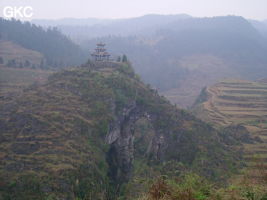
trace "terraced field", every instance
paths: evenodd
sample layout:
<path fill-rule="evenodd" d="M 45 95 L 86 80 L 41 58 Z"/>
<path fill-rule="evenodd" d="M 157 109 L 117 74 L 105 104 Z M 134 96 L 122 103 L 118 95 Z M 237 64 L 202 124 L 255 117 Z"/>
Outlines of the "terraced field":
<path fill-rule="evenodd" d="M 254 82 L 238 80 L 229 80 L 218 83 L 202 92 L 201 96 L 194 108 L 193 111 L 197 116 L 206 121 L 216 125 L 218 127 L 227 127 L 225 126 L 240 124 L 247 128 L 253 138 L 257 139 L 252 143 L 243 144 L 245 152 L 245 159 L 247 162 L 250 169 L 261 166 L 267 174 L 267 82 L 265 81 Z M 255 178 L 264 175 L 261 173 L 255 174 L 255 170 L 250 170 L 250 176 Z"/>
<path fill-rule="evenodd" d="M 19 63 L 23 63 L 24 64 L 27 59 L 31 64 L 39 65 L 41 62 L 41 61 L 45 59 L 43 55 L 39 52 L 28 49 L 25 48 L 11 41 L 0 40 L 0 57 L 2 57 L 3 58 L 5 63 L 7 63 L 9 59 L 10 60 L 14 59 L 19 66 Z"/>
<path fill-rule="evenodd" d="M 21 68 L 23 69 L 5 67 L 4 65 L 0 65 L 0 104 L 5 101 L 7 101 L 12 98 L 16 96 L 19 96 L 23 89 L 32 84 L 38 84 L 43 83 L 47 80 L 48 76 L 52 74 L 53 73 L 52 71 L 35 69 Z"/>

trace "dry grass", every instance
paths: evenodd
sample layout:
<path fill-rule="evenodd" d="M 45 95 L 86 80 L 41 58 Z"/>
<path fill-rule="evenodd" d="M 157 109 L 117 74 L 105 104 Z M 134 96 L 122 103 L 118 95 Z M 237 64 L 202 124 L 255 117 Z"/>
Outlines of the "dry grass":
<path fill-rule="evenodd" d="M 16 59 L 17 63 L 21 62 L 23 63 L 27 60 L 31 62 L 32 64 L 39 65 L 40 63 L 44 58 L 44 56 L 40 53 L 39 52 L 24 48 L 21 46 L 10 41 L 6 41 L 0 40 L 0 58 L 1 56 L 4 60 L 6 64 L 8 60 Z"/>
<path fill-rule="evenodd" d="M 20 94 L 23 90 L 24 89 L 30 85 L 36 83 L 41 84 L 45 83 L 49 75 L 50 75 L 54 72 L 46 70 L 26 69 L 27 68 L 20 69 L 4 67 L 0 67 L 0 96 L 3 98 L 11 98 L 20 95 Z"/>

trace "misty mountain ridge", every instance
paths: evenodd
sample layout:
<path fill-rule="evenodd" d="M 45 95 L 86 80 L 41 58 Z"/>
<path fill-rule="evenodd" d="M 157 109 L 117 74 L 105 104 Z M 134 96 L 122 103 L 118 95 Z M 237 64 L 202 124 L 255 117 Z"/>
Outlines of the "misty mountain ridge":
<path fill-rule="evenodd" d="M 108 35 L 116 35 L 125 36 L 135 34 L 144 34 L 144 32 L 149 32 L 150 34 L 152 30 L 156 30 L 162 26 L 180 19 L 190 18 L 190 16 L 186 14 L 168 15 L 163 15 L 152 14 L 139 17 L 126 19 L 97 19 L 93 18 L 83 19 L 72 19 L 50 20 L 32 20 L 32 24 L 33 23 L 43 26 L 56 26 L 64 33 L 72 38 L 81 37 L 85 39 L 96 37 L 100 37 Z"/>
<path fill-rule="evenodd" d="M 129 20 L 134 21 L 138 21 L 149 20 L 149 22 L 153 22 L 153 20 L 155 24 L 156 20 L 158 20 L 162 21 L 162 19 L 168 20 L 175 19 L 188 18 L 192 16 L 185 14 L 166 15 L 154 14 L 148 14 L 143 16 L 130 18 L 126 18 L 110 19 L 106 18 L 102 19 L 98 18 L 72 18 L 52 19 L 34 19 L 30 22 L 43 26 L 60 26 L 64 25 L 71 26 L 84 26 L 103 25 L 107 25 L 113 23 L 117 23 L 124 22 Z"/>
<path fill-rule="evenodd" d="M 198 18 L 185 14 L 165 15 L 153 14 L 149 14 L 139 17 L 132 18 L 110 19 L 86 18 L 77 19 L 75 18 L 51 19 L 34 19 L 31 21 L 32 23 L 46 27 L 56 26 L 66 34 L 72 36 L 77 31 L 82 30 L 87 32 L 87 38 L 96 37 L 100 37 L 104 35 L 112 35 L 125 36 L 129 35 L 144 34 L 141 32 L 149 31 L 146 29 L 151 29 L 150 32 L 155 31 L 162 28 L 162 26 L 178 21 L 186 19 L 211 19 L 220 17 L 221 16 L 215 17 Z M 253 24 L 253 25 L 257 23 L 266 25 L 267 24 L 266 20 L 261 21 L 255 20 L 247 20 Z M 76 31 L 72 30 L 75 26 Z M 234 15 L 229 17 L 235 17 Z M 256 28 L 259 26 L 255 26 Z M 127 28 L 124 27 L 127 26 Z M 117 28 L 117 30 L 114 29 Z"/>
<path fill-rule="evenodd" d="M 64 18 L 62 19 L 34 19 L 30 22 L 46 27 L 57 26 L 88 26 L 101 25 L 105 25 L 113 22 L 115 20 L 110 19 L 106 19 L 90 18 L 81 19 L 73 18 Z"/>

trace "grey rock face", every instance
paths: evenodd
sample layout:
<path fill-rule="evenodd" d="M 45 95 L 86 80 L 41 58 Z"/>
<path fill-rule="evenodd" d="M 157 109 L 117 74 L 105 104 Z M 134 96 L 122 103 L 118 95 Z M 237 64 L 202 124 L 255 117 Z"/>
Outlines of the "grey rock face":
<path fill-rule="evenodd" d="M 134 150 L 134 126 L 136 121 L 141 117 L 142 113 L 138 109 L 135 103 L 131 103 L 127 108 L 124 108 L 122 113 L 110 126 L 110 130 L 106 138 L 106 142 L 111 145 L 110 149 L 107 156 L 107 160 L 110 166 L 110 170 L 109 174 L 112 179 L 116 182 L 120 183 L 128 181 L 131 175 Z"/>
<path fill-rule="evenodd" d="M 125 182 L 129 180 L 131 176 L 133 166 L 134 154 L 135 124 L 138 119 L 145 117 L 151 120 L 151 116 L 144 110 L 138 107 L 135 102 L 124 108 L 122 113 L 110 126 L 109 132 L 106 137 L 106 143 L 110 144 L 110 148 L 107 154 L 107 161 L 109 164 L 109 175 L 113 181 L 119 184 Z M 147 151 L 147 155 L 150 154 L 154 159 L 159 160 L 161 159 L 163 150 L 165 145 L 164 142 L 164 136 L 156 133 L 153 138 L 148 147 Z"/>

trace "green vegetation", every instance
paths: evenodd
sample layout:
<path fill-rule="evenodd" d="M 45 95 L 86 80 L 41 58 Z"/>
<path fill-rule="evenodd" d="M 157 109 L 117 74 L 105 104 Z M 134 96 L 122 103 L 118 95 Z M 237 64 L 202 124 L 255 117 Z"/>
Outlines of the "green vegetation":
<path fill-rule="evenodd" d="M 44 70 L 36 70 L 25 68 L 21 69 L 13 68 L 3 67 L 1 68 L 0 69 L 0 75 L 1 87 L 0 94 L 3 98 L 4 97 L 8 96 L 10 98 L 15 96 L 22 92 L 26 87 L 28 87 L 33 84 L 38 84 L 43 83 L 47 80 L 48 76 L 52 74 L 53 73 L 52 71 Z"/>
<path fill-rule="evenodd" d="M 123 55 L 122 60 L 122 62 L 128 62 L 127 56 L 125 55 Z"/>
<path fill-rule="evenodd" d="M 205 176 L 210 180 L 224 182 L 240 165 L 240 156 L 235 153 L 225 143 L 221 142 L 219 132 L 194 117 L 185 111 L 176 108 L 154 90 L 142 83 L 131 67 L 129 63 L 106 62 L 100 63 L 89 62 L 79 67 L 52 74 L 47 81 L 40 85 L 34 84 L 21 91 L 19 96 L 8 97 L 8 92 L 4 93 L 0 108 L 0 122 L 2 133 L 0 139 L 0 159 L 1 197 L 5 199 L 15 199 L 19 197 L 26 199 L 56 199 L 60 198 L 79 199 L 132 199 L 149 189 L 149 185 L 157 176 L 166 175 L 173 178 L 189 171 Z M 32 81 L 26 77 L 38 70 L 29 71 L 17 69 L 7 69 L 1 78 L 20 82 Z M 106 141 L 111 132 L 118 138 L 110 143 Z M 30 190 L 32 181 L 35 185 L 34 190 Z M 19 73 L 21 78 L 16 79 Z M 114 129 L 117 125 L 118 129 Z"/>
<path fill-rule="evenodd" d="M 187 173 L 182 175 L 175 178 L 167 177 L 161 177 L 156 180 L 151 185 L 146 194 L 138 198 L 138 200 L 265 200 L 267 196 L 267 190 L 266 188 L 267 184 L 266 175 L 259 184 L 252 183 L 247 179 L 243 179 L 241 183 L 236 184 L 232 184 L 228 186 L 223 188 L 219 188 L 215 185 L 209 182 L 204 178 L 192 173 Z"/>

